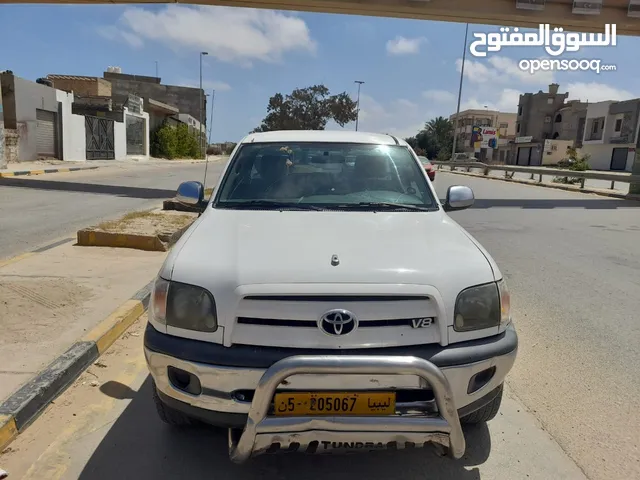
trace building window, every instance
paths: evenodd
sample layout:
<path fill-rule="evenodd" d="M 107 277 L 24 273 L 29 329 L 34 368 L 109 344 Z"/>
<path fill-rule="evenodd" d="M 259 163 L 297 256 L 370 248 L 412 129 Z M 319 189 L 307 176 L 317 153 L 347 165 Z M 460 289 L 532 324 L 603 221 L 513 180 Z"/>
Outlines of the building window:
<path fill-rule="evenodd" d="M 561 114 L 557 114 L 555 118 L 555 123 L 561 123 L 562 121 L 562 116 Z"/>
<path fill-rule="evenodd" d="M 592 133 L 595 134 L 598 132 L 599 128 L 599 123 L 596 119 L 592 124 Z"/>
<path fill-rule="evenodd" d="M 520 125 L 518 122 L 516 125 L 516 132 L 519 133 L 520 133 Z"/>
<path fill-rule="evenodd" d="M 547 100 L 547 103 L 551 105 L 552 104 L 554 103 L 554 99 L 553 97 L 549 97 Z"/>
<path fill-rule="evenodd" d="M 522 106 L 519 105 L 518 108 L 518 116 L 521 116 L 522 114 Z"/>
<path fill-rule="evenodd" d="M 615 128 L 614 131 L 616 132 L 620 132 L 621 130 L 622 123 L 622 119 L 617 119 L 615 124 Z"/>
<path fill-rule="evenodd" d="M 500 129 L 504 129 L 508 128 L 508 123 L 500 123 L 499 126 Z"/>

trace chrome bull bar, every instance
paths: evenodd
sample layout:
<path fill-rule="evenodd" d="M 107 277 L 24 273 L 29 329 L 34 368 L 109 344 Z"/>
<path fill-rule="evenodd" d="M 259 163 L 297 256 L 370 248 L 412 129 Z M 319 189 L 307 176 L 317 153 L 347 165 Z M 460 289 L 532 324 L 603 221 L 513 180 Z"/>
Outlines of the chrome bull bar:
<path fill-rule="evenodd" d="M 233 431 L 229 430 L 229 449 L 231 461 L 242 464 L 251 457 L 266 453 L 274 443 L 307 447 L 313 442 L 327 444 L 331 442 L 353 442 L 365 445 L 396 443 L 399 448 L 404 448 L 405 443 L 412 443 L 421 446 L 428 442 L 440 443 L 449 449 L 449 455 L 459 460 L 465 452 L 465 441 L 449 383 L 439 368 L 429 361 L 411 356 L 337 356 L 294 356 L 279 361 L 266 370 L 257 386 L 244 429 L 239 436 Z M 267 416 L 276 390 L 288 377 L 302 374 L 312 374 L 417 375 L 432 388 L 440 417 L 416 416 L 350 416 L 326 417 L 322 416 L 282 417 Z"/>

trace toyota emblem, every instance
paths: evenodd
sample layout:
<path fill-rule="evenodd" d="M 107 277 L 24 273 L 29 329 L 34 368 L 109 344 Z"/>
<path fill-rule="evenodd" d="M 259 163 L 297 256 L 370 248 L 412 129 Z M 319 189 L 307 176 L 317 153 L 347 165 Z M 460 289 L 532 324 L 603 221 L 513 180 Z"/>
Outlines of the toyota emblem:
<path fill-rule="evenodd" d="M 341 309 L 334 309 L 323 314 L 318 321 L 318 326 L 321 331 L 330 336 L 341 336 L 349 334 L 357 328 L 357 318 L 352 312 Z"/>

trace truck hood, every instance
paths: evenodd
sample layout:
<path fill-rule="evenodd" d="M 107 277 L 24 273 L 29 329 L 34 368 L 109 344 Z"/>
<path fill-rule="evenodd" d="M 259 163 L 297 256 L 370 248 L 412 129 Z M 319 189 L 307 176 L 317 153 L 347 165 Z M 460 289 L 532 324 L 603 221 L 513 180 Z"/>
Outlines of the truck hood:
<path fill-rule="evenodd" d="M 192 226 L 170 255 L 164 269 L 165 274 L 171 271 L 171 280 L 202 286 L 213 292 L 222 288 L 228 291 L 242 285 L 315 283 L 402 284 L 430 285 L 440 289 L 459 291 L 468 286 L 494 281 L 494 272 L 485 255 L 462 228 L 441 211 L 424 213 L 418 212 L 255 211 L 215 209 L 209 208 Z M 340 263 L 334 267 L 331 261 L 335 254 Z"/>

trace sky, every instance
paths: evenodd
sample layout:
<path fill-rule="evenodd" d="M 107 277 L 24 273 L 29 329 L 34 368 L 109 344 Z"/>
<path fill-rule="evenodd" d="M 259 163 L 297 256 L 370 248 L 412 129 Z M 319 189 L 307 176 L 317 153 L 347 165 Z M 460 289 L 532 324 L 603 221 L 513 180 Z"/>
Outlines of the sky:
<path fill-rule="evenodd" d="M 212 142 L 237 141 L 261 123 L 270 96 L 317 84 L 325 84 L 332 93 L 348 92 L 355 101 L 357 90 L 356 80 L 365 81 L 361 88 L 359 130 L 388 133 L 404 137 L 415 135 L 431 118 L 455 114 L 464 42 L 465 24 L 431 21 L 174 4 L 144 5 L 0 5 L 0 21 L 5 42 L 0 58 L 0 71 L 7 69 L 30 80 L 50 74 L 101 76 L 108 66 L 120 66 L 123 73 L 155 76 L 156 60 L 163 84 L 199 86 L 199 52 L 208 51 L 203 64 L 203 85 L 207 92 L 215 89 Z M 569 98 L 592 102 L 640 97 L 640 62 L 632 61 L 640 48 L 640 38 L 619 36 L 616 47 L 586 47 L 560 58 L 601 59 L 603 64 L 616 64 L 616 72 L 539 72 L 533 75 L 518 69 L 519 59 L 549 58 L 542 47 L 508 47 L 480 59 L 467 52 L 461 108 L 486 108 L 515 113 L 520 93 L 546 91 L 550 82 L 559 82 L 561 92 L 569 91 Z M 469 43 L 474 32 L 497 32 L 500 26 L 469 25 Z M 334 123 L 327 128 L 340 129 Z M 343 128 L 354 129 L 353 123 Z"/>

